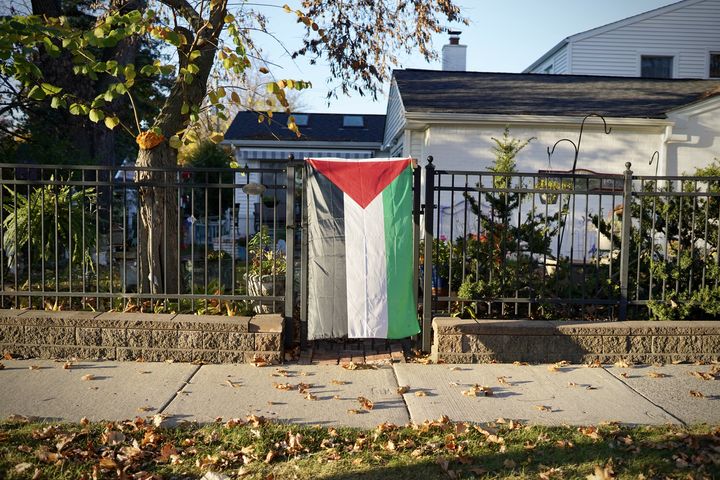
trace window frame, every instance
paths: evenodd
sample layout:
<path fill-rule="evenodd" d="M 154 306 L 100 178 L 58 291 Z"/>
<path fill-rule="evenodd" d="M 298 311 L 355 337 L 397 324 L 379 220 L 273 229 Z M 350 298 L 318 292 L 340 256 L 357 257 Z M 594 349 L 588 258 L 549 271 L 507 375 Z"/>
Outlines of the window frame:
<path fill-rule="evenodd" d="M 720 79 L 720 49 L 717 50 L 709 50 L 707 57 L 708 66 L 707 71 L 707 79 Z M 718 70 L 715 75 L 712 75 L 712 57 L 717 55 L 718 59 Z"/>
<path fill-rule="evenodd" d="M 677 60 L 678 56 L 675 54 L 664 52 L 640 52 L 639 55 L 638 67 L 639 71 L 639 78 L 649 78 L 670 79 L 677 78 Z M 645 76 L 643 74 L 643 59 L 647 57 L 662 58 L 670 59 L 671 63 L 670 68 L 670 77 Z"/>

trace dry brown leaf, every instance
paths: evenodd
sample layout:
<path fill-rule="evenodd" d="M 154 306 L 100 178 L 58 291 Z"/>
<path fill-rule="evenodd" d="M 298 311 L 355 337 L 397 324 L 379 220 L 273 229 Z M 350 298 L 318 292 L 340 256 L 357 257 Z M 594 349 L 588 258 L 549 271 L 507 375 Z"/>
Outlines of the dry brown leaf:
<path fill-rule="evenodd" d="M 295 386 L 289 383 L 279 383 L 273 382 L 273 387 L 279 390 L 288 391 L 294 390 Z"/>
<path fill-rule="evenodd" d="M 598 360 L 596 360 L 592 362 L 584 365 L 587 368 L 603 368 L 602 365 L 602 363 Z"/>
<path fill-rule="evenodd" d="M 539 478 L 542 480 L 550 480 L 554 477 L 562 478 L 562 469 L 558 467 L 558 468 L 553 467 L 541 466 L 541 468 L 548 468 L 548 470 L 545 470 L 539 473 Z"/>
<path fill-rule="evenodd" d="M 577 387 L 577 383 L 573 382 L 568 382 L 568 387 Z"/>
<path fill-rule="evenodd" d="M 624 359 L 622 359 L 615 362 L 614 366 L 620 368 L 631 368 L 632 364 L 628 360 Z"/>
<path fill-rule="evenodd" d="M 271 362 L 264 357 L 263 356 L 255 355 L 253 358 L 252 364 L 256 367 L 260 368 L 261 367 L 265 367 L 271 365 L 272 362 Z"/>
<path fill-rule="evenodd" d="M 336 385 L 345 385 L 349 383 L 349 382 L 346 381 L 333 379 L 332 381 L 331 379 L 331 384 Z"/>
<path fill-rule="evenodd" d="M 362 411 L 357 409 L 348 409 L 347 412 L 349 414 L 357 414 L 362 413 Z"/>
<path fill-rule="evenodd" d="M 427 393 L 425 391 L 419 390 L 420 391 L 416 391 L 415 394 L 416 397 L 423 397 L 427 396 Z"/>
<path fill-rule="evenodd" d="M 313 401 L 317 400 L 317 396 L 313 395 L 313 394 L 308 392 L 304 397 L 307 400 L 313 400 Z"/>
<path fill-rule="evenodd" d="M 624 378 L 629 378 L 629 374 L 626 372 L 621 372 L 620 375 Z"/>
<path fill-rule="evenodd" d="M 527 362 L 514 361 L 513 364 L 513 365 L 518 366 L 527 366 L 530 364 Z"/>
<path fill-rule="evenodd" d="M 24 462 L 16 465 L 15 465 L 14 469 L 16 473 L 21 474 L 27 470 L 33 467 L 32 463 Z"/>
<path fill-rule="evenodd" d="M 125 441 L 126 437 L 122 432 L 118 431 L 111 430 L 103 434 L 102 439 L 104 444 L 111 446 L 114 446 L 122 443 Z"/>
<path fill-rule="evenodd" d="M 13 356 L 10 353 L 6 352 L 3 355 L 3 359 L 7 361 L 8 360 L 13 360 Z"/>
<path fill-rule="evenodd" d="M 506 385 L 510 386 L 510 384 L 505 376 L 499 376 L 501 377 L 497 377 L 497 381 L 502 385 Z"/>
<path fill-rule="evenodd" d="M 40 366 L 36 365 L 31 365 L 30 367 L 29 365 L 29 370 L 40 370 Z"/>
<path fill-rule="evenodd" d="M 104 457 L 106 458 L 101 458 L 99 461 L 99 465 L 100 469 L 107 470 L 114 470 L 118 468 L 118 464 L 112 458 L 108 458 Z"/>
<path fill-rule="evenodd" d="M 599 433 L 596 427 L 592 426 L 587 426 L 589 427 L 582 427 L 578 428 L 578 431 L 584 435 L 589 437 L 595 440 L 601 440 L 602 438 Z"/>
<path fill-rule="evenodd" d="M 377 369 L 377 366 L 372 364 L 367 364 L 363 363 L 361 364 L 353 362 L 347 362 L 349 363 L 345 363 L 341 364 L 341 367 L 347 370 L 353 370 L 374 369 L 372 370 Z"/>
<path fill-rule="evenodd" d="M 72 362 L 68 361 L 66 361 L 63 366 L 63 369 L 71 369 L 73 365 Z"/>
<path fill-rule="evenodd" d="M 86 381 L 94 380 L 95 378 L 96 377 L 92 374 L 86 374 L 81 377 L 81 380 Z"/>
<path fill-rule="evenodd" d="M 588 475 L 586 477 L 587 480 L 612 480 L 615 478 L 615 474 L 613 470 L 612 466 L 609 462 L 605 467 L 599 466 L 595 466 L 594 474 Z"/>
<path fill-rule="evenodd" d="M 534 408 L 540 411 L 546 412 L 550 412 L 552 408 L 544 405 L 535 405 Z"/>
<path fill-rule="evenodd" d="M 460 371 L 461 369 L 460 367 L 456 366 L 452 366 L 448 368 L 451 371 Z"/>
<path fill-rule="evenodd" d="M 279 367 L 273 374 L 272 372 L 272 376 L 281 377 L 287 377 L 291 376 L 291 373 L 288 371 L 283 369 L 279 369 Z"/>
<path fill-rule="evenodd" d="M 0 364 L 0 370 L 3 370 L 5 367 L 5 365 L 1 363 Z"/>
<path fill-rule="evenodd" d="M 397 393 L 401 395 L 407 393 L 410 389 L 411 388 L 407 385 L 403 385 L 405 386 L 399 386 L 397 389 Z"/>
<path fill-rule="evenodd" d="M 475 397 L 481 394 L 485 396 L 492 396 L 493 392 L 491 388 L 486 386 L 481 386 L 476 384 L 468 390 L 462 391 L 462 395 L 471 397 Z"/>
<path fill-rule="evenodd" d="M 689 392 L 690 396 L 698 398 L 704 398 L 704 394 L 698 391 L 692 390 Z"/>
<path fill-rule="evenodd" d="M 139 412 L 148 412 L 154 410 L 154 408 L 149 406 L 140 406 L 142 407 L 138 407 L 137 410 Z"/>
<path fill-rule="evenodd" d="M 339 395 L 335 395 L 331 398 L 333 398 L 333 400 L 341 400 L 341 397 Z"/>
<path fill-rule="evenodd" d="M 658 372 L 652 371 L 654 372 L 649 372 L 648 375 L 651 378 L 663 378 L 668 377 L 668 375 L 660 372 Z"/>
<path fill-rule="evenodd" d="M 374 407 L 374 403 L 368 399 L 362 396 L 358 396 L 357 399 L 363 409 L 368 410 L 372 410 Z"/>
<path fill-rule="evenodd" d="M 239 382 L 234 382 L 228 379 L 226 379 L 225 383 L 229 386 L 233 388 L 239 388 L 243 385 Z"/>
<path fill-rule="evenodd" d="M 714 380 L 716 379 L 715 375 L 711 372 L 692 371 L 687 373 L 697 378 L 708 381 L 710 380 Z"/>

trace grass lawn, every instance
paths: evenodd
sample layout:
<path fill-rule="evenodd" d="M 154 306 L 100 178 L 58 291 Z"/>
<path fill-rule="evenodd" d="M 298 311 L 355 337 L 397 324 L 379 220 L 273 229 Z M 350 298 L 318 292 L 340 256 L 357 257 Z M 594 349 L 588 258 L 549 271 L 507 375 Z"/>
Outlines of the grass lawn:
<path fill-rule="evenodd" d="M 22 418 L 0 422 L 0 478 L 7 479 L 146 479 L 199 478 L 209 471 L 220 472 L 232 478 L 273 480 L 286 479 L 455 479 L 476 478 L 581 479 L 720 478 L 720 426 L 680 427 L 676 426 L 630 427 L 613 424 L 582 428 L 529 426 L 503 420 L 487 425 L 456 423 L 445 418 L 419 425 L 399 426 L 384 424 L 372 430 L 319 427 L 303 427 L 266 422 L 263 418 L 250 417 L 201 426 L 191 424 L 166 429 L 158 416 L 124 422 L 63 424 L 33 422 Z"/>

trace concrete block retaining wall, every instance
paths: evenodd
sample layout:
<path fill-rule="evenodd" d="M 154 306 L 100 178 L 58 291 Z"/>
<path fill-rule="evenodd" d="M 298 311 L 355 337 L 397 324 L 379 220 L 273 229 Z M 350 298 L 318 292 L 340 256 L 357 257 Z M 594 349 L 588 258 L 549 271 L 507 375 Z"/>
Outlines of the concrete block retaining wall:
<path fill-rule="evenodd" d="M 720 321 L 681 321 L 663 322 L 641 321 L 611 322 L 536 321 L 524 320 L 468 320 L 453 318 L 435 318 L 433 322 L 434 338 L 432 357 L 435 361 L 454 363 L 510 362 L 519 361 L 534 363 L 558 362 L 564 360 L 574 363 L 588 363 L 592 362 L 613 363 L 621 359 L 637 363 L 669 363 L 673 361 L 720 361 Z"/>
<path fill-rule="evenodd" d="M 236 363 L 251 362 L 257 356 L 276 363 L 282 361 L 282 318 L 279 314 L 260 315 L 253 317 L 204 316 L 188 315 L 69 311 L 0 310 L 0 350 L 16 356 L 53 359 L 59 358 L 135 360 L 156 361 L 172 360 L 182 362 L 201 361 L 205 363 Z"/>

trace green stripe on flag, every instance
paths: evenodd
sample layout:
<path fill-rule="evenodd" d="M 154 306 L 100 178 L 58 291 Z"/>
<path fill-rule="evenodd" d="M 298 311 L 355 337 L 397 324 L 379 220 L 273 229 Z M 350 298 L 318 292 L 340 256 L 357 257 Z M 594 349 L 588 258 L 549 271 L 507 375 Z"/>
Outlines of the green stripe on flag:
<path fill-rule="evenodd" d="M 387 264 L 388 314 L 388 329 L 387 338 L 396 339 L 407 337 L 419 333 L 414 294 L 413 276 L 412 213 L 412 169 L 408 167 L 387 187 L 382 192 L 384 212 L 385 240 Z"/>

